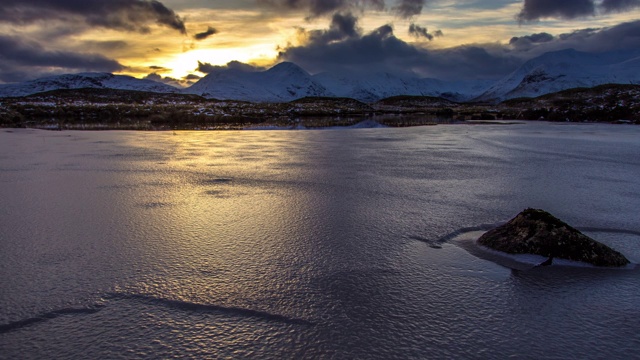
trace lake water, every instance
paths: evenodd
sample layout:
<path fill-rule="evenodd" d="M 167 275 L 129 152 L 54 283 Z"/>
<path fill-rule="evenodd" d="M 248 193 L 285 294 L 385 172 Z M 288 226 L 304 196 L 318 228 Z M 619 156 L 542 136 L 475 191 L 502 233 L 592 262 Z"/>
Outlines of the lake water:
<path fill-rule="evenodd" d="M 511 125 L 451 125 L 409 128 L 291 131 L 186 132 L 56 132 L 0 129 L 0 358 L 330 358 L 343 359 L 364 358 L 544 358 L 567 359 L 640 358 L 640 274 L 637 270 L 555 266 L 517 272 L 471 254 L 455 237 L 503 223 L 527 207 L 542 208 L 625 254 L 634 264 L 640 261 L 640 126 L 525 123 Z"/>

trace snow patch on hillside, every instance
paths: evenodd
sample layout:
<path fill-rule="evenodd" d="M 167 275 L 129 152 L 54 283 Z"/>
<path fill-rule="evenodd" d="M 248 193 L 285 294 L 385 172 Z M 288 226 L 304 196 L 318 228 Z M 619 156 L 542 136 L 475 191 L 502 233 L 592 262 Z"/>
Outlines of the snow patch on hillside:
<path fill-rule="evenodd" d="M 155 92 L 162 93 L 175 93 L 179 90 L 168 85 L 149 80 L 138 79 L 130 76 L 120 75 L 115 75 L 108 73 L 78 73 L 53 76 L 43 78 L 16 84 L 4 84 L 0 85 L 0 97 L 12 97 L 25 96 L 37 93 L 62 89 L 101 88 Z"/>
<path fill-rule="evenodd" d="M 490 101 L 499 101 L 512 98 L 523 97 L 535 97 L 568 89 L 580 87 L 592 87 L 604 84 L 619 84 L 640 83 L 640 51 L 635 51 L 600 53 L 588 53 L 569 49 L 547 53 L 528 61 L 515 71 L 497 82 L 481 95 L 477 100 Z"/>
<path fill-rule="evenodd" d="M 283 62 L 266 71 L 258 72 L 231 69 L 219 70 L 208 75 L 189 88 L 185 89 L 184 93 L 200 95 L 207 98 L 213 98 L 225 100 L 238 100 L 256 102 L 286 102 L 309 96 L 336 96 L 318 82 L 314 81 L 308 73 L 294 63 Z"/>

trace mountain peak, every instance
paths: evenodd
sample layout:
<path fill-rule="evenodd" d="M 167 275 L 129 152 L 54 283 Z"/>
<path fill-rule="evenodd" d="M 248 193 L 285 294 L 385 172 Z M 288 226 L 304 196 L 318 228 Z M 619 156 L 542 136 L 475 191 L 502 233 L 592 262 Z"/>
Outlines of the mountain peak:
<path fill-rule="evenodd" d="M 265 71 L 247 72 L 236 72 L 226 71 L 223 76 L 216 76 L 208 75 L 189 88 L 185 92 L 211 98 L 260 102 L 286 102 L 308 96 L 334 96 L 317 82 L 304 70 L 296 64 L 289 62 L 282 62 Z"/>
<path fill-rule="evenodd" d="M 290 62 L 282 62 L 270 68 L 267 72 L 269 73 L 298 74 L 302 74 L 309 77 L 309 73 L 307 72 L 299 66 L 294 63 Z"/>

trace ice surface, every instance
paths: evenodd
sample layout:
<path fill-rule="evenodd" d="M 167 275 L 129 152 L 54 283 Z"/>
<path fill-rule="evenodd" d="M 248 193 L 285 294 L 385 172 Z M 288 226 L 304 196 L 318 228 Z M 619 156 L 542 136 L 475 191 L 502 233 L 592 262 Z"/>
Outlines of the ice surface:
<path fill-rule="evenodd" d="M 503 222 L 527 207 L 544 208 L 578 228 L 619 230 L 594 234 L 636 263 L 640 257 L 638 211 L 640 207 L 640 128 L 631 126 L 525 123 L 510 125 L 466 126 L 462 125 L 334 131 L 114 132 L 39 131 L 23 129 L 0 129 L 0 326 L 49 315 L 53 318 L 16 327 L 0 334 L 0 358 L 114 358 L 122 356 L 156 358 L 184 357 L 341 358 L 544 358 L 550 355 L 560 358 L 627 358 L 640 347 L 640 317 L 636 316 L 639 292 L 637 271 L 605 271 L 561 266 L 518 272 L 473 255 L 456 244 L 449 235 Z"/>

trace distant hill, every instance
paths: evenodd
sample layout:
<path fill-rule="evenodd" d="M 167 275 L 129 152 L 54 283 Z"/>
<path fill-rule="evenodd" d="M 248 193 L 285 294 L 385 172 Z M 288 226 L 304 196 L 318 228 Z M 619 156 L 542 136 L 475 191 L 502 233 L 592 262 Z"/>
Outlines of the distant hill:
<path fill-rule="evenodd" d="M 400 95 L 382 99 L 376 102 L 376 106 L 394 106 L 410 108 L 417 108 L 426 107 L 430 108 L 445 107 L 457 106 L 458 103 L 439 97 L 425 96 L 414 96 Z"/>
<path fill-rule="evenodd" d="M 397 75 L 385 72 L 377 73 L 356 72 L 342 73 L 327 73 L 316 74 L 312 77 L 337 96 L 354 98 L 366 102 L 375 102 L 385 98 L 403 95 L 440 97 L 455 101 L 466 101 L 478 96 L 492 84 L 484 80 L 478 81 L 446 81 L 430 78 L 421 78 Z"/>
<path fill-rule="evenodd" d="M 48 77 L 20 83 L 12 84 L 0 84 L 0 97 L 13 97 L 24 96 L 53 90 L 66 89 L 74 89 L 89 88 L 131 90 L 164 93 L 176 93 L 180 91 L 177 88 L 150 80 L 138 79 L 130 76 L 120 75 L 115 75 L 107 73 L 81 73 L 77 74 L 68 74 Z"/>
<path fill-rule="evenodd" d="M 437 97 L 419 96 L 395 96 L 368 104 L 354 99 L 333 97 L 305 97 L 288 102 L 273 103 L 269 102 L 253 103 L 244 101 L 207 99 L 198 95 L 110 89 L 61 89 L 20 97 L 3 98 L 0 102 L 0 127 L 34 127 L 54 129 L 241 129 L 248 125 L 298 127 L 350 126 L 364 119 L 370 119 L 388 126 L 411 126 L 470 120 L 527 120 L 611 122 L 640 123 L 640 85 L 607 84 L 591 88 L 571 89 L 535 98 L 521 98 L 508 100 L 499 104 L 459 103 Z"/>
<path fill-rule="evenodd" d="M 24 97 L 24 100 L 34 102 L 38 101 L 43 102 L 82 102 L 96 104 L 130 103 L 159 104 L 163 104 L 180 102 L 199 103 L 215 101 L 215 99 L 208 99 L 195 95 L 190 94 L 170 93 L 130 90 L 99 88 L 83 88 L 79 89 L 61 89 L 48 91 L 29 95 Z"/>
<path fill-rule="evenodd" d="M 499 108 L 507 116 L 514 119 L 523 119 L 536 120 L 541 119 L 553 121 L 580 121 L 609 122 L 626 121 L 640 123 L 640 85 L 607 84 L 589 88 L 578 88 L 566 90 L 533 98 L 520 98 L 507 100 L 501 103 Z"/>
<path fill-rule="evenodd" d="M 352 98 L 334 97 L 320 97 L 310 96 L 291 101 L 292 104 L 325 104 L 334 106 L 338 105 L 345 106 L 349 106 L 360 109 L 365 110 L 372 110 L 371 106 L 365 103 L 358 100 Z"/>
<path fill-rule="evenodd" d="M 586 53 L 568 49 L 566 50 L 547 53 L 528 61 L 517 70 L 497 82 L 475 100 L 498 102 L 507 99 L 523 97 L 535 97 L 568 89 L 575 88 L 593 87 L 604 84 L 640 84 L 640 50 L 636 51 L 597 53 Z"/>

